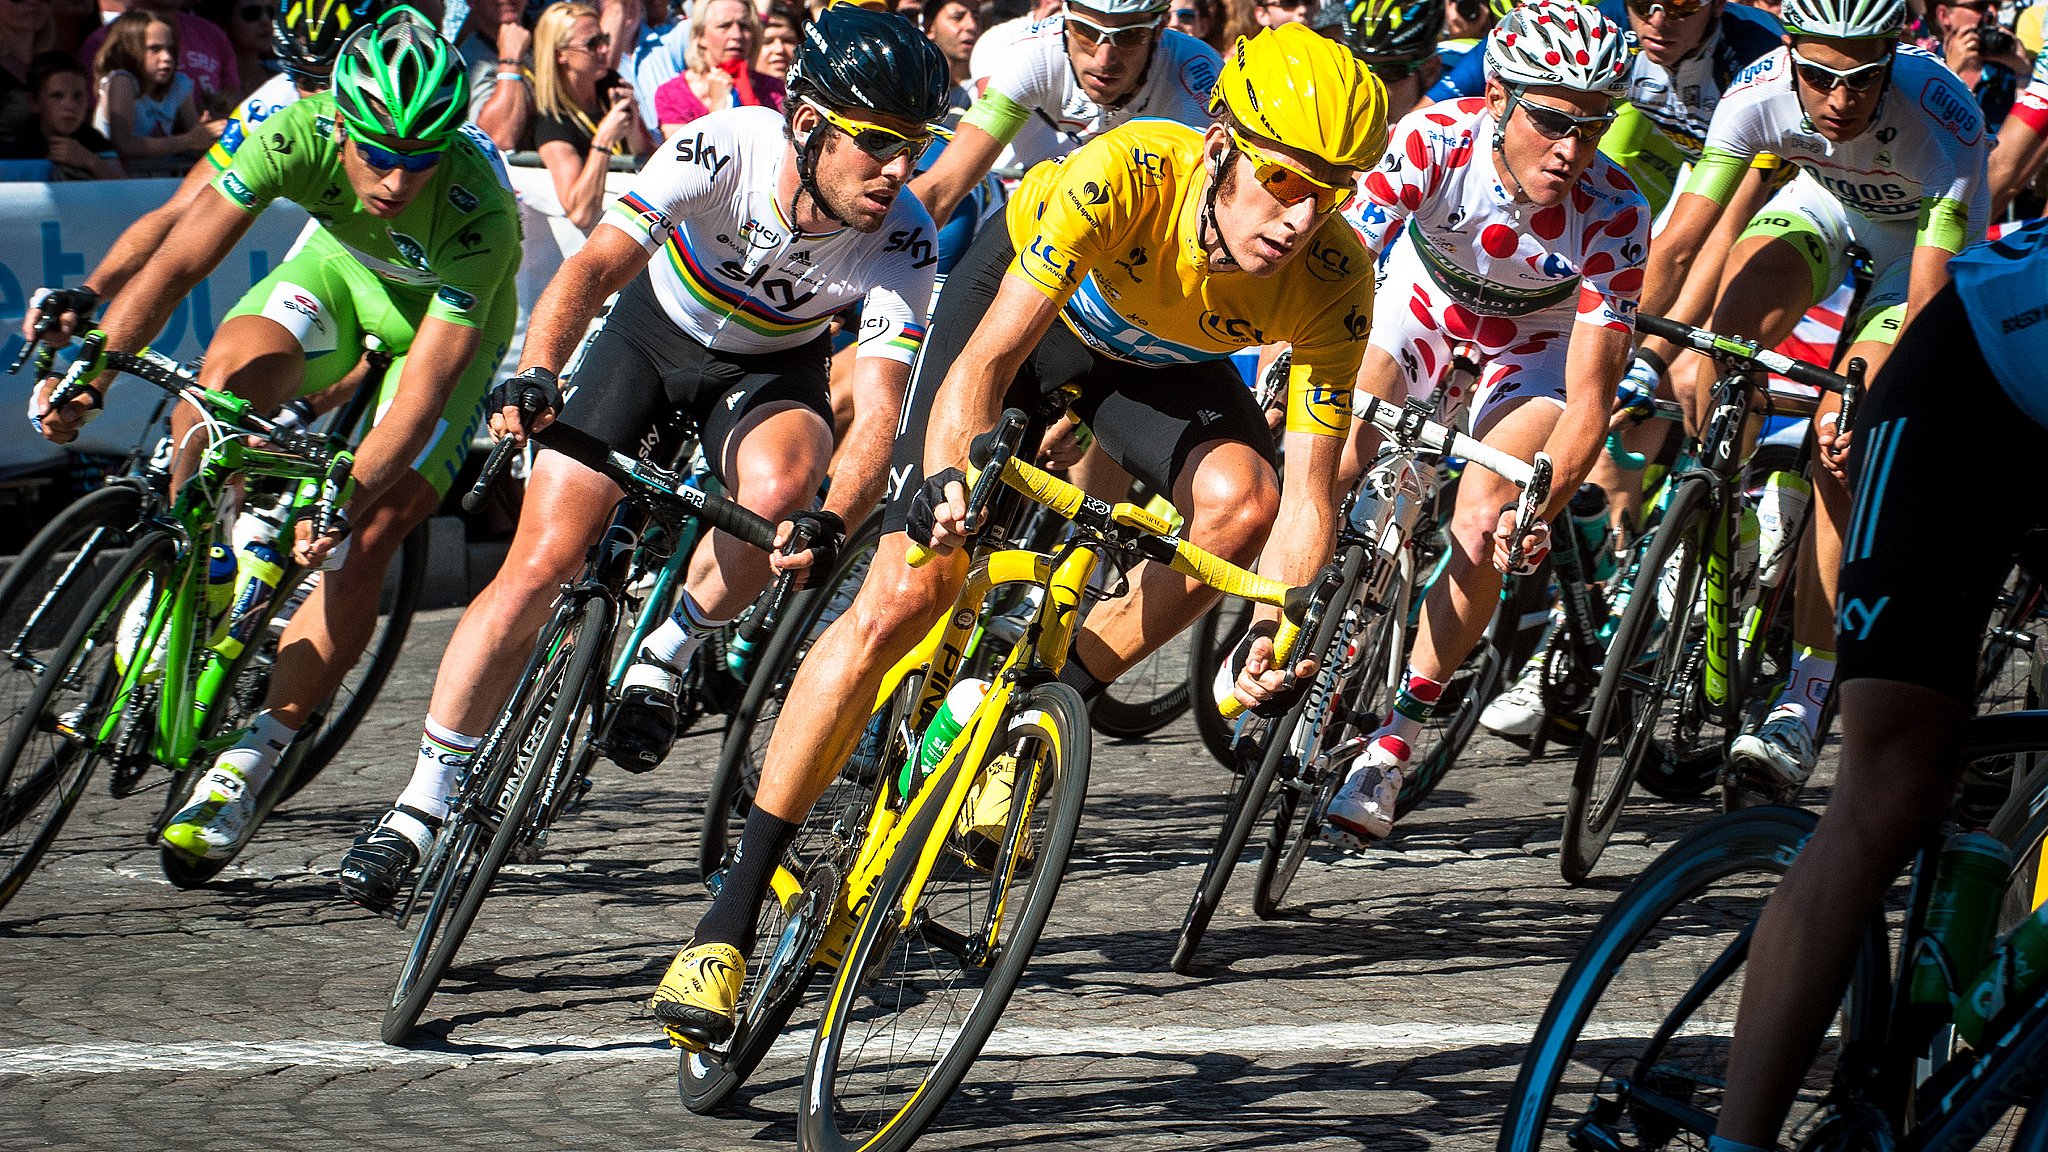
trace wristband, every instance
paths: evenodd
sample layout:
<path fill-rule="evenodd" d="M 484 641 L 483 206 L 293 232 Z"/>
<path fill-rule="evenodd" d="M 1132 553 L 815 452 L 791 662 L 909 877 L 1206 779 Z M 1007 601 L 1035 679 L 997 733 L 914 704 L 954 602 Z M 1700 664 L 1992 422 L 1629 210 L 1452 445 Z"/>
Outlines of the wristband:
<path fill-rule="evenodd" d="M 502 71 L 495 74 L 495 79 L 500 82 L 512 81 L 525 82 L 526 78 L 524 74 L 520 72 L 506 72 Z"/>
<path fill-rule="evenodd" d="M 1645 348 L 1637 347 L 1634 356 L 1654 368 L 1660 381 L 1669 379 L 1669 364 L 1658 354 Z"/>
<path fill-rule="evenodd" d="M 517 59 L 498 58 L 496 64 L 502 68 L 511 68 L 516 69 L 524 67 L 524 61 Z"/>

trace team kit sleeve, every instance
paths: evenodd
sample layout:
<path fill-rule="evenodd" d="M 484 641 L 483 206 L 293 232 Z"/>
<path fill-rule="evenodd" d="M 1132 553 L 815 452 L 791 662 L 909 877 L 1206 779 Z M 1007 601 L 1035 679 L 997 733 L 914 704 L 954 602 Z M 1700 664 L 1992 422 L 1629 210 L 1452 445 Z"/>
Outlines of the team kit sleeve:
<path fill-rule="evenodd" d="M 1973 99 L 1958 84 L 1955 97 L 1945 103 L 1952 116 L 1958 110 L 1973 118 L 1969 123 L 1929 130 L 1922 150 L 1923 194 L 1916 222 L 1915 247 L 1936 247 L 1950 253 L 1960 252 L 1975 237 L 1981 237 L 1989 216 L 1989 184 L 1987 171 L 1990 143 Z M 1929 110 L 1929 124 L 1937 124 Z"/>
<path fill-rule="evenodd" d="M 1432 171 L 1440 161 L 1428 135 L 1433 105 L 1402 118 L 1379 165 L 1360 179 L 1360 194 L 1345 212 L 1369 254 L 1377 259 L 1398 233 L 1400 226 L 1429 198 Z M 1435 122 L 1449 122 L 1450 117 L 1443 111 L 1436 112 Z"/>
<path fill-rule="evenodd" d="M 1088 274 L 1111 250 L 1121 252 L 1118 244 L 1130 226 L 1130 206 L 1136 199 L 1138 179 L 1113 133 L 1091 142 L 1060 161 L 1039 205 L 1035 227 L 1028 241 L 1019 247 L 1008 271 L 1029 281 L 1055 303 L 1063 305 Z"/>
<path fill-rule="evenodd" d="M 918 212 L 915 223 L 902 228 L 890 228 L 878 271 L 863 301 L 856 359 L 877 357 L 911 365 L 922 345 L 926 323 L 926 304 L 932 299 L 937 261 L 937 239 L 929 218 Z"/>
<path fill-rule="evenodd" d="M 1724 208 L 1729 203 L 1751 165 L 1760 154 L 1771 152 L 1779 141 L 1765 139 L 1771 90 L 1754 79 L 1732 88 L 1715 109 L 1701 157 L 1679 191 L 1703 196 Z"/>
<path fill-rule="evenodd" d="M 216 175 L 210 186 L 251 215 L 259 215 L 274 199 L 293 199 L 293 170 L 289 160 L 294 151 L 303 158 L 311 148 L 296 146 L 293 131 L 304 117 L 296 114 L 301 104 L 268 118 L 265 131 L 251 134 L 236 150 L 227 168 Z"/>
<path fill-rule="evenodd" d="M 426 315 L 465 327 L 482 328 L 487 323 L 502 292 L 513 291 L 522 253 L 521 228 L 515 206 L 504 204 L 484 209 L 467 218 L 453 217 L 429 263 L 442 282 L 427 306 Z M 458 211 L 452 206 L 443 209 L 443 214 Z"/>
<path fill-rule="evenodd" d="M 734 173 L 739 159 L 736 143 L 727 132 L 705 128 L 700 120 L 663 145 L 632 180 L 630 186 L 609 206 L 601 222 L 626 232 L 651 254 L 668 241 L 676 221 L 716 208 L 722 181 Z"/>
<path fill-rule="evenodd" d="M 1292 340 L 1285 427 L 1288 432 L 1332 436 L 1346 436 L 1352 422 L 1352 393 L 1371 327 L 1373 277 L 1365 271 L 1353 279 L 1344 292 L 1331 294 L 1330 301 Z"/>
<path fill-rule="evenodd" d="M 1648 205 L 1619 166 L 1603 163 L 1604 172 L 1597 176 L 1589 173 L 1587 178 L 1605 181 L 1619 197 L 1618 208 L 1584 224 L 1583 249 L 1579 264 L 1581 279 L 1575 321 L 1622 332 L 1633 332 L 1644 278 L 1644 266 L 1652 221 Z"/>
<path fill-rule="evenodd" d="M 1062 50 L 1055 54 L 1042 50 L 1043 38 L 1026 38 L 1006 54 L 1001 64 L 984 82 L 981 93 L 962 118 L 962 122 L 978 127 L 1003 144 L 1012 142 L 1029 118 L 1033 109 L 1048 106 L 1057 97 L 1060 79 L 1047 64 L 1054 54 L 1062 71 L 1069 66 L 1060 37 Z"/>

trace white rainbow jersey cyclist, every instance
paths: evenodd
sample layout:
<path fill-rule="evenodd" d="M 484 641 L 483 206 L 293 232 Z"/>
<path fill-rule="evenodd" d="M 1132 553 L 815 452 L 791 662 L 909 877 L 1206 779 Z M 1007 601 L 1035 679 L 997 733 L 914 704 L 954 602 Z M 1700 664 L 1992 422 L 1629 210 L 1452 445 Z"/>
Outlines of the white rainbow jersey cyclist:
<path fill-rule="evenodd" d="M 1516 201 L 1496 170 L 1491 147 L 1495 121 L 1482 97 L 1419 109 L 1398 122 L 1382 164 L 1364 176 L 1346 215 L 1371 253 L 1387 252 L 1370 341 L 1390 354 L 1401 367 L 1412 396 L 1427 396 L 1435 386 L 1453 342 L 1471 340 L 1488 359 L 1479 386 L 1484 400 L 1474 418 L 1483 423 L 1490 411 L 1508 400 L 1540 397 L 1564 403 L 1563 358 L 1574 323 L 1632 332 L 1650 226 L 1649 206 L 1622 168 L 1602 155 L 1595 158 L 1561 204 L 1543 209 Z"/>
<path fill-rule="evenodd" d="M 937 259 L 936 230 L 920 202 L 905 189 L 898 194 L 880 229 L 868 234 L 844 227 L 819 236 L 799 232 L 785 217 L 777 194 L 787 149 L 782 114 L 760 106 L 718 111 L 695 121 L 658 151 L 606 213 L 603 222 L 626 232 L 654 255 L 649 267 L 655 293 L 671 322 L 708 348 L 745 355 L 795 348 L 818 335 L 836 313 L 859 300 L 862 318 L 857 356 L 879 356 L 910 364 L 921 344 Z"/>

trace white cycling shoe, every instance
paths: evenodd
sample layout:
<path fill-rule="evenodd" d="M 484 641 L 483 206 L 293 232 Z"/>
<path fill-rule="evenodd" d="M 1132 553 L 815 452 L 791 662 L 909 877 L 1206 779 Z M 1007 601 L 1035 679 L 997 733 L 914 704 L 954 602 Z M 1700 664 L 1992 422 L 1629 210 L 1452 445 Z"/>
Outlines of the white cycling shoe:
<path fill-rule="evenodd" d="M 242 846 L 249 832 L 257 801 L 256 789 L 249 788 L 243 776 L 232 767 L 216 764 L 199 780 L 185 806 L 160 833 L 161 843 L 193 861 L 234 854 Z"/>
<path fill-rule="evenodd" d="M 1347 777 L 1332 798 L 1324 814 L 1322 838 L 1340 848 L 1356 851 L 1391 834 L 1405 769 L 1411 750 L 1407 741 L 1388 733 L 1371 738 L 1366 749 L 1352 763 Z"/>
<path fill-rule="evenodd" d="M 1730 753 L 1731 768 L 1740 774 L 1770 785 L 1781 791 L 1795 791 L 1811 777 L 1819 757 L 1816 741 L 1797 708 L 1781 704 L 1773 709 L 1755 733 L 1744 733 L 1732 742 Z"/>
<path fill-rule="evenodd" d="M 1511 686 L 1494 698 L 1480 714 L 1479 723 L 1488 730 L 1502 737 L 1526 739 L 1534 736 L 1540 728 L 1546 714 L 1541 692 L 1543 672 L 1543 654 L 1539 652 L 1530 658 L 1519 678 Z"/>

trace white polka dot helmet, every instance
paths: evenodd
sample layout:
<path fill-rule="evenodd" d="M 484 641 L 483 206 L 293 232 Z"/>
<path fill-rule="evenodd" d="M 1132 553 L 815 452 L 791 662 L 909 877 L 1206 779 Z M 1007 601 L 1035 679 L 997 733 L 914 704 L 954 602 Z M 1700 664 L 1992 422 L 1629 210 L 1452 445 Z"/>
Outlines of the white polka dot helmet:
<path fill-rule="evenodd" d="M 1626 93 L 1631 56 L 1621 30 L 1596 8 L 1557 0 L 1537 0 L 1516 7 L 1488 33 L 1484 58 L 1487 72 L 1509 87 L 1552 86 L 1622 98 Z"/>

